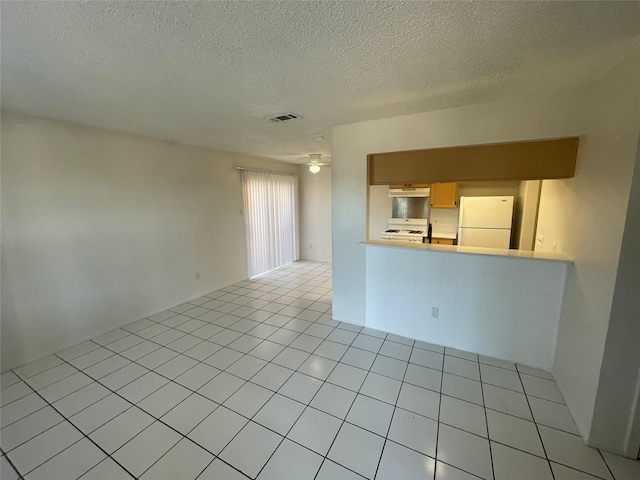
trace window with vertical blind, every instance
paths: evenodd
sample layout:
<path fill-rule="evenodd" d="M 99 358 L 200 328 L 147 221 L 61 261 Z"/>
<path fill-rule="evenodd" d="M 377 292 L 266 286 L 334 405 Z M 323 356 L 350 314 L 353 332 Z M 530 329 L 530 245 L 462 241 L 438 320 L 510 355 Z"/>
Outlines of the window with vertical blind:
<path fill-rule="evenodd" d="M 254 277 L 295 261 L 299 259 L 298 220 L 298 208 L 297 204 L 298 190 L 298 177 L 290 175 L 285 175 L 249 170 L 241 170 L 244 201 L 244 213 L 246 232 L 248 256 L 248 274 L 250 278 Z"/>

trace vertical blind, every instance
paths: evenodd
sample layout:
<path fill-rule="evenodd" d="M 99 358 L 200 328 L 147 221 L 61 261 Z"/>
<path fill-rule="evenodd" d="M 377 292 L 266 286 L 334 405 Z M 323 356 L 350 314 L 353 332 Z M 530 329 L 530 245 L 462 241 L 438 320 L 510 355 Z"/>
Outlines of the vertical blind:
<path fill-rule="evenodd" d="M 298 186 L 298 180 L 296 176 L 284 175 L 248 170 L 241 170 L 244 201 L 244 213 L 247 241 L 249 278 L 254 277 L 299 259 L 298 222 L 297 208 Z"/>

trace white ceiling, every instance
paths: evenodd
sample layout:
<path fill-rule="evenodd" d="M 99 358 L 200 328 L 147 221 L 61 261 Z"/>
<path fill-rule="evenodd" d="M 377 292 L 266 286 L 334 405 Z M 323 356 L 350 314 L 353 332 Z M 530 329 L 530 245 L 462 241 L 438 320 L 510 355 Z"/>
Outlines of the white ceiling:
<path fill-rule="evenodd" d="M 430 2 L 398 1 L 285 2 L 136 2 L 2 2 L 2 106 L 6 109 L 213 148 L 300 163 L 308 153 L 330 154 L 330 126 L 490 101 L 508 97 L 561 91 L 592 82 L 639 45 L 640 10 L 638 2 Z M 272 124 L 265 117 L 290 111 L 305 117 L 290 123 Z M 326 136 L 323 142 L 313 140 L 318 133 Z"/>

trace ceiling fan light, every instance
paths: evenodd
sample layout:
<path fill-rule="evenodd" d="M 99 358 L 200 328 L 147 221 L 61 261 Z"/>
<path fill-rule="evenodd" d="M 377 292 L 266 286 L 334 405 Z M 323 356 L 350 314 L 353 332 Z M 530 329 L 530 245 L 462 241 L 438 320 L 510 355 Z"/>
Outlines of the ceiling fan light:
<path fill-rule="evenodd" d="M 313 164 L 309 166 L 309 169 L 311 173 L 316 174 L 320 171 L 320 166 L 316 164 Z"/>

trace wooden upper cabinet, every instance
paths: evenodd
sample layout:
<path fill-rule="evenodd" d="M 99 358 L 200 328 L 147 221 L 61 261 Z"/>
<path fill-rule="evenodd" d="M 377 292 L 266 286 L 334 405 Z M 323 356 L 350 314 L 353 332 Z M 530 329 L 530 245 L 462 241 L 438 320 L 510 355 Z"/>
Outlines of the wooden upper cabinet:
<path fill-rule="evenodd" d="M 374 153 L 368 155 L 368 172 L 370 185 L 394 185 L 399 184 L 401 189 L 405 183 L 418 182 L 422 183 L 453 182 L 550 179 L 571 178 L 574 174 L 579 138 L 574 137 L 558 139 L 525 141 L 506 143 L 450 147 L 396 152 Z"/>
<path fill-rule="evenodd" d="M 429 187 L 431 188 L 430 197 L 430 204 L 431 208 L 457 208 L 458 183 L 434 183 Z"/>

